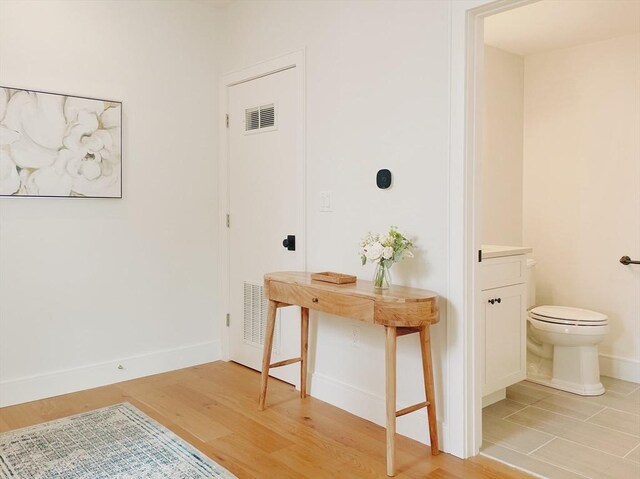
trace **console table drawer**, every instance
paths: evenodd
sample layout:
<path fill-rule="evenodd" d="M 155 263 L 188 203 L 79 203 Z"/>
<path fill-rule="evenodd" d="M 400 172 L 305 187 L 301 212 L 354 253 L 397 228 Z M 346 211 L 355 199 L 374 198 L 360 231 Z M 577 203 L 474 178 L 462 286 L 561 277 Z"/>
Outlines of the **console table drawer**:
<path fill-rule="evenodd" d="M 288 304 L 294 304 L 307 308 L 371 323 L 373 323 L 374 313 L 374 302 L 368 299 L 355 297 L 333 292 L 290 284 L 281 283 L 276 281 L 270 281 L 268 285 L 268 298 L 272 300 Z"/>

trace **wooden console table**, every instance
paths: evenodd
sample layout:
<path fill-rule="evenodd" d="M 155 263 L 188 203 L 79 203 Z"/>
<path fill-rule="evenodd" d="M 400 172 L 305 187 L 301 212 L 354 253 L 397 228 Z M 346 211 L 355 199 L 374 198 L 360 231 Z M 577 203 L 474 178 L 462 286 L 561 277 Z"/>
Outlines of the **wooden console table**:
<path fill-rule="evenodd" d="M 394 286 L 386 290 L 376 290 L 371 282 L 358 280 L 355 284 L 334 284 L 312 280 L 309 273 L 293 272 L 267 273 L 264 278 L 265 294 L 269 302 L 266 334 L 263 354 L 259 410 L 265 409 L 269 368 L 301 362 L 300 392 L 302 398 L 306 397 L 307 379 L 308 333 L 309 309 L 320 311 L 384 326 L 386 335 L 385 359 L 386 367 L 387 476 L 395 476 L 395 442 L 396 418 L 423 408 L 427 408 L 432 455 L 437 455 L 439 451 L 429 326 L 438 322 L 438 295 L 429 291 L 399 286 Z M 426 401 L 396 411 L 396 337 L 419 332 L 420 340 Z M 301 356 L 271 364 L 273 337 L 277 309 L 293 305 L 301 306 Z"/>

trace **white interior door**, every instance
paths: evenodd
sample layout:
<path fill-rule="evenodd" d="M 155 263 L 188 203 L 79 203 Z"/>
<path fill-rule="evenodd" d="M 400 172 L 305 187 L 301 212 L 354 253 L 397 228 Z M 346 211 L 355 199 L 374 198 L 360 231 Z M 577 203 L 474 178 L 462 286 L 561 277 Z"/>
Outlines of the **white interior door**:
<path fill-rule="evenodd" d="M 260 371 L 266 321 L 267 305 L 263 292 L 263 277 L 265 273 L 275 271 L 298 271 L 304 268 L 302 245 L 303 223 L 303 170 L 301 96 L 296 67 L 232 86 L 228 88 L 229 120 L 228 136 L 229 154 L 229 239 L 230 359 Z M 300 310 L 296 307 L 279 309 L 274 340 L 272 362 L 300 356 Z M 295 364 L 271 370 L 272 375 L 290 383 L 299 385 L 299 365 Z M 285 248 L 282 241 L 290 235 L 296 236 L 295 251 Z"/>

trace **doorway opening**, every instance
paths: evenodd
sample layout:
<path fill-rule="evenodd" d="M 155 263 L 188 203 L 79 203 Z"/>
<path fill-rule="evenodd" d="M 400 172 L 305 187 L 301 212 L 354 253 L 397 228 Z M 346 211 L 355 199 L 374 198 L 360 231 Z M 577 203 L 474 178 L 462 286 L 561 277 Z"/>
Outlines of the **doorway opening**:
<path fill-rule="evenodd" d="M 469 11 L 468 50 L 467 159 L 472 177 L 469 188 L 470 234 L 468 249 L 483 252 L 472 268 L 472 299 L 475 354 L 475 439 L 481 453 L 545 477 L 624 477 L 637 470 L 640 459 L 640 325 L 640 273 L 619 262 L 620 255 L 640 256 L 640 140 L 640 4 L 636 2 L 579 1 L 565 2 L 544 1 L 497 3 Z M 559 326 L 565 329 L 561 338 L 550 330 Z M 547 328 L 542 334 L 536 330 L 537 323 Z"/>

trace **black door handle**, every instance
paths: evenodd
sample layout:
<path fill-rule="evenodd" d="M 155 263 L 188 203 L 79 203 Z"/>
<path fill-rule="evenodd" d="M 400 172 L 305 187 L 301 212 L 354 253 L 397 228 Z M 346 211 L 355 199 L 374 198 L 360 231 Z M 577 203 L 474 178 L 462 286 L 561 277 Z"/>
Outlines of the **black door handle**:
<path fill-rule="evenodd" d="M 290 251 L 295 251 L 296 249 L 295 235 L 288 235 L 286 239 L 284 239 L 282 243 L 284 248 L 286 248 Z"/>
<path fill-rule="evenodd" d="M 501 303 L 501 298 L 497 298 L 496 301 L 497 303 Z"/>
<path fill-rule="evenodd" d="M 491 304 L 494 304 L 495 303 L 495 299 L 491 299 L 487 301 Z"/>
<path fill-rule="evenodd" d="M 624 256 L 620 259 L 620 263 L 624 264 L 622 265 L 636 264 L 640 264 L 640 261 L 634 260 L 630 260 L 632 259 L 628 256 Z"/>

